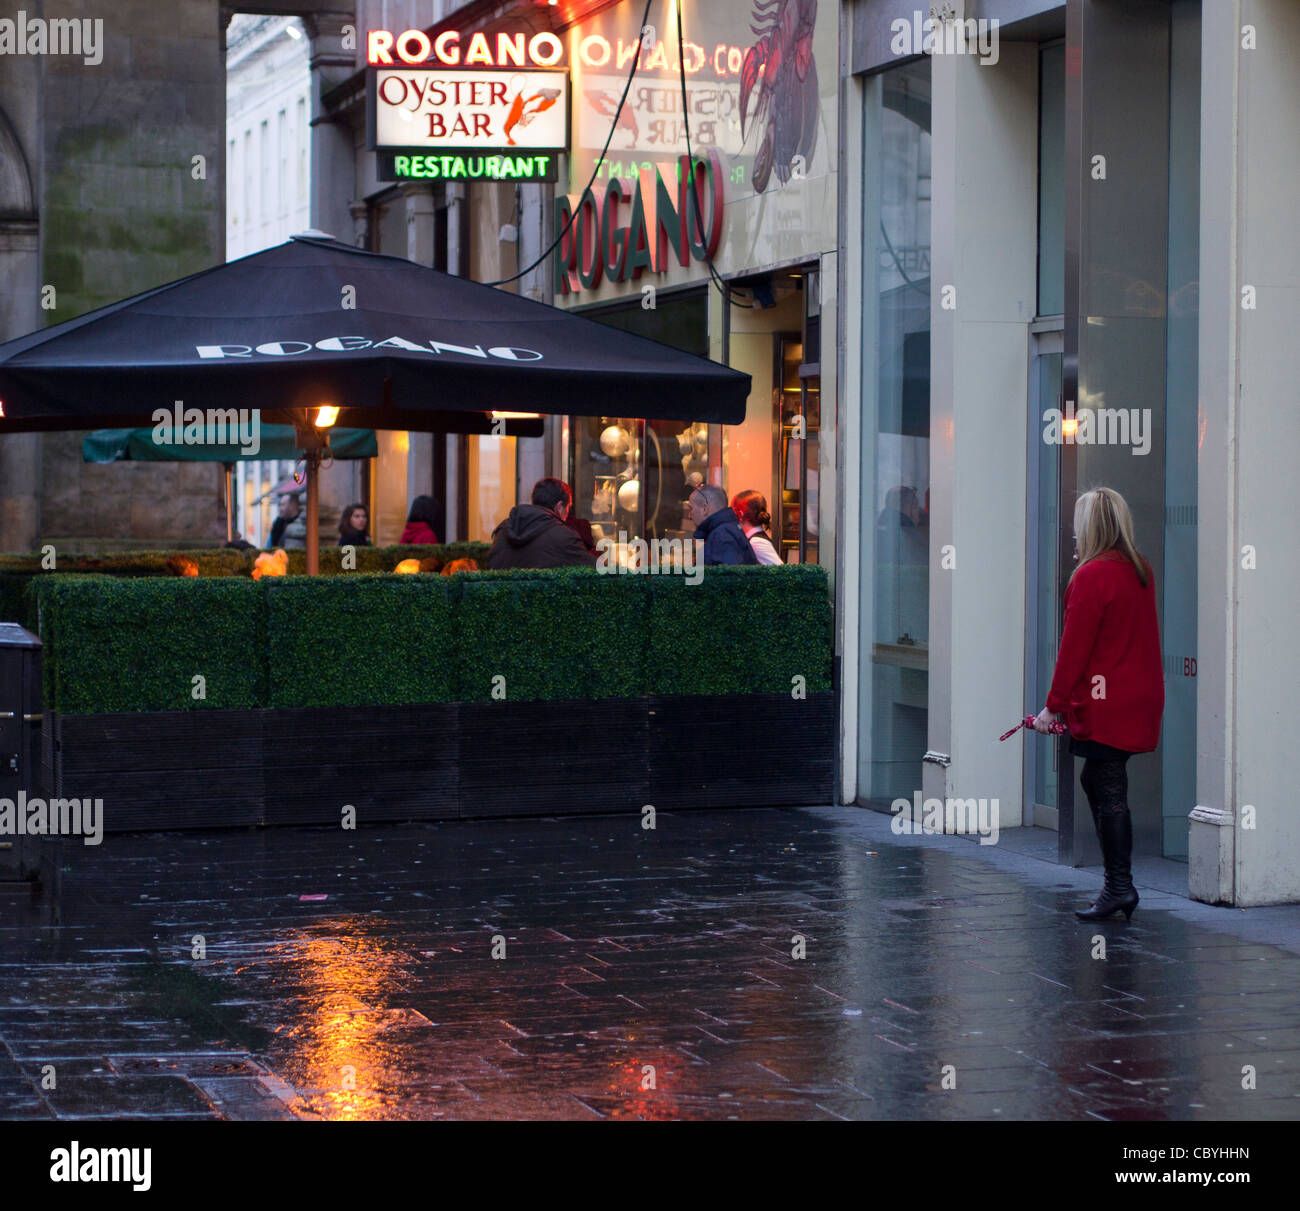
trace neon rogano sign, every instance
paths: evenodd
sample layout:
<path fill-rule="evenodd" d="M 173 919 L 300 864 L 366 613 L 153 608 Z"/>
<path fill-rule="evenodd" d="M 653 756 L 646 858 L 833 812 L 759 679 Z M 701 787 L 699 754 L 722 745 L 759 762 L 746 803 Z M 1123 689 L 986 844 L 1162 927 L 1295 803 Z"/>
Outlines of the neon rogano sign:
<path fill-rule="evenodd" d="M 678 157 L 676 180 L 665 181 L 662 167 L 643 167 L 635 180 L 612 178 L 603 189 L 586 189 L 582 195 L 562 195 L 556 199 L 556 236 L 573 219 L 555 254 L 555 291 L 562 296 L 596 288 L 603 279 L 618 283 L 636 280 L 646 273 L 663 274 L 675 263 L 686 268 L 692 261 L 712 260 L 719 246 L 722 231 L 725 171 L 716 151 L 710 150 L 695 159 L 694 188 L 690 186 L 690 157 Z"/>
<path fill-rule="evenodd" d="M 420 30 L 410 29 L 400 33 L 384 30 L 372 30 L 367 33 L 367 63 L 371 66 L 419 66 L 511 68 L 554 68 L 560 66 L 565 56 L 565 45 L 554 33 L 544 31 L 530 35 L 523 33 L 498 33 L 492 36 L 477 31 L 465 42 L 460 31 L 446 30 L 433 37 Z"/>

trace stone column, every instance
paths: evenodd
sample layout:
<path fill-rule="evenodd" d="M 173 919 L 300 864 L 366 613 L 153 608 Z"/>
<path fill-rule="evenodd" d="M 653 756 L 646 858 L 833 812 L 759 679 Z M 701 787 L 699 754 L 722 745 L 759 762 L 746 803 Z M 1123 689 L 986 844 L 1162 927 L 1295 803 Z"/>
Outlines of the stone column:
<path fill-rule="evenodd" d="M 370 211 L 368 203 L 364 201 L 354 201 L 349 204 L 348 210 L 352 220 L 352 225 L 350 231 L 351 241 L 356 248 L 368 249 L 370 226 Z M 340 234 L 340 239 L 346 238 Z"/>
<path fill-rule="evenodd" d="M 41 434 L 31 433 L 0 436 L 0 552 L 26 552 L 34 549 L 39 534 L 42 449 Z M 40 327 L 39 310 L 39 235 L 36 221 L 0 221 L 0 280 L 6 284 L 0 295 L 0 340 L 12 339 Z"/>
<path fill-rule="evenodd" d="M 1247 906 L 1300 900 L 1300 821 L 1290 749 L 1295 714 L 1292 670 L 1300 667 L 1300 633 L 1294 623 L 1296 593 L 1300 588 L 1300 549 L 1295 540 L 1294 459 L 1300 444 L 1300 414 L 1294 404 L 1300 369 L 1296 331 L 1300 318 L 1300 264 L 1295 237 L 1295 183 L 1300 177 L 1300 110 L 1296 105 L 1296 48 L 1300 43 L 1300 7 L 1291 0 L 1243 0 L 1239 3 L 1203 5 L 1202 46 L 1198 499 L 1198 623 L 1197 806 L 1191 814 L 1189 885 L 1195 899 Z"/>
<path fill-rule="evenodd" d="M 448 245 L 447 256 L 448 272 L 461 276 L 467 275 L 469 271 L 469 225 L 468 218 L 470 200 L 469 187 L 462 183 L 448 183 L 446 187 L 448 218 Z"/>
<path fill-rule="evenodd" d="M 346 241 L 354 230 L 349 203 L 355 195 L 355 158 L 351 127 L 344 122 L 332 120 L 324 108 L 323 97 L 334 87 L 352 74 L 356 66 L 355 52 L 343 49 L 344 27 L 356 28 L 356 14 L 346 11 L 314 13 L 303 17 L 310 44 L 310 68 L 312 81 L 311 172 L 310 220 L 313 227 Z"/>
<path fill-rule="evenodd" d="M 432 185 L 407 181 L 398 187 L 404 200 L 407 226 L 407 258 L 421 265 L 432 266 L 435 260 L 435 221 L 436 201 Z M 411 432 L 407 457 L 406 490 L 408 508 L 417 495 L 432 495 L 434 434 Z"/>
<path fill-rule="evenodd" d="M 0 217 L 0 262 L 0 342 L 15 338 L 41 327 L 43 318 L 39 305 L 41 283 L 37 200 L 34 185 L 40 166 L 38 57 L 7 57 L 0 85 Z M 38 434 L 14 434 L 0 437 L 0 552 L 26 552 L 33 549 L 39 536 L 42 437 Z"/>

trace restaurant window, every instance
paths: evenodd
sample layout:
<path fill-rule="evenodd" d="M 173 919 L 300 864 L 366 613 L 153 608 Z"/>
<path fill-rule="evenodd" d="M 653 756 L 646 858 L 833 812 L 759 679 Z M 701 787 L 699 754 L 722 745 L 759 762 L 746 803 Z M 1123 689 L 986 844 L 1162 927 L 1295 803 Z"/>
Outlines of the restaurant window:
<path fill-rule="evenodd" d="M 1038 224 L 1038 315 L 1043 316 L 1062 315 L 1064 311 L 1065 182 L 1065 48 L 1064 39 L 1045 44 L 1040 49 Z"/>
<path fill-rule="evenodd" d="M 610 415 L 572 418 L 570 426 L 570 462 L 575 514 L 590 521 L 597 542 L 603 537 L 622 542 L 638 538 L 690 538 L 694 530 L 684 511 L 691 492 L 707 480 L 710 441 L 708 424 Z M 643 309 L 640 301 L 581 312 L 588 318 L 702 356 L 708 357 L 707 293 L 703 288 L 660 297 L 654 309 Z"/>
<path fill-rule="evenodd" d="M 865 82 L 863 169 L 864 266 L 862 352 L 863 414 L 861 556 L 863 601 L 870 604 L 870 635 L 862 647 L 862 682 L 868 707 L 863 714 L 858 777 L 860 797 L 880 806 L 912 796 L 918 785 L 920 761 L 927 748 L 928 686 L 930 397 L 930 64 L 919 59 L 871 77 Z"/>
<path fill-rule="evenodd" d="M 729 365 L 751 376 L 752 385 L 744 422 L 722 428 L 724 486 L 730 498 L 747 489 L 764 495 L 772 518 L 770 531 L 783 563 L 818 561 L 819 358 L 819 275 L 815 265 L 735 280 L 729 312 Z"/>

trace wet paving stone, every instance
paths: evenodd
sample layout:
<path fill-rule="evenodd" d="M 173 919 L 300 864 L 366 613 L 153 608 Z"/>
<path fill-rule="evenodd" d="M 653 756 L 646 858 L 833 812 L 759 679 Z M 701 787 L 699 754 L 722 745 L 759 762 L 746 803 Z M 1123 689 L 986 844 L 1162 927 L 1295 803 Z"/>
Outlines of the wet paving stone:
<path fill-rule="evenodd" d="M 1300 956 L 1143 905 L 1133 921 L 1080 926 L 1071 912 L 1083 900 L 1073 884 L 1023 878 L 963 854 L 881 841 L 855 809 L 660 814 L 653 833 L 636 816 L 386 826 L 351 832 L 315 828 L 109 837 L 96 850 L 68 847 L 58 902 L 0 902 L 0 1118 L 445 1119 L 837 1120 L 1110 1119 L 1126 1121 L 1300 1118 Z M 41 1088 L 50 1064 L 58 1084 Z"/>

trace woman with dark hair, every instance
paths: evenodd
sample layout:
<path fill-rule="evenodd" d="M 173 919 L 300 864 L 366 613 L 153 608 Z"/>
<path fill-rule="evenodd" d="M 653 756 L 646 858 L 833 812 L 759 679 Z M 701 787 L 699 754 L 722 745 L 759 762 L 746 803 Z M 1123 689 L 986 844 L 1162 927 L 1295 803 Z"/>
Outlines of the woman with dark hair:
<path fill-rule="evenodd" d="M 1035 730 L 1046 733 L 1061 712 L 1066 716 L 1071 754 L 1085 758 L 1080 780 L 1087 796 L 1102 851 L 1105 871 L 1104 887 L 1089 908 L 1075 911 L 1079 920 L 1102 920 L 1121 910 L 1128 920 L 1140 900 L 1131 876 L 1132 824 L 1127 799 L 1127 759 L 1157 748 L 1164 702 L 1164 686 L 1153 573 L 1149 564 L 1136 549 L 1130 509 L 1117 491 L 1102 487 L 1083 493 L 1074 507 L 1074 528 L 1078 562 L 1065 591 L 1063 631 L 1053 679 L 1044 709 L 1033 722 Z"/>
<path fill-rule="evenodd" d="M 440 543 L 438 534 L 442 527 L 441 510 L 433 496 L 419 495 L 412 501 L 407 520 L 399 541 L 399 545 L 431 545 Z"/>
<path fill-rule="evenodd" d="M 736 515 L 740 527 L 745 534 L 760 565 L 780 565 L 782 561 L 768 532 L 772 519 L 764 496 L 756 490 L 745 490 L 738 493 L 731 502 L 731 506 Z"/>
<path fill-rule="evenodd" d="M 372 545 L 368 533 L 368 512 L 364 504 L 356 502 L 344 510 L 340 517 L 338 546 L 350 546 Z"/>

